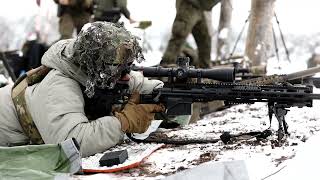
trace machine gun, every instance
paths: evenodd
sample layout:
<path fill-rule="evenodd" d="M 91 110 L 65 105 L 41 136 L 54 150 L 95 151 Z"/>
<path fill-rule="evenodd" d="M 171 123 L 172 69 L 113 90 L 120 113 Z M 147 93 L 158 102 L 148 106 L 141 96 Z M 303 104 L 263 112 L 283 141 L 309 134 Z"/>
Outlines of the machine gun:
<path fill-rule="evenodd" d="M 140 98 L 140 103 L 144 104 L 153 103 L 161 103 L 165 105 L 167 115 L 188 115 L 192 114 L 192 103 L 197 102 L 207 102 L 217 100 L 223 100 L 227 104 L 252 104 L 258 102 L 266 102 L 268 105 L 268 112 L 270 123 L 274 113 L 278 121 L 279 128 L 278 131 L 278 138 L 281 140 L 284 134 L 288 134 L 288 129 L 285 117 L 290 107 L 312 107 L 312 101 L 315 99 L 320 99 L 320 94 L 313 94 L 313 86 L 300 84 L 294 85 L 288 85 L 284 83 L 278 83 L 274 85 L 269 85 L 243 84 L 234 82 L 234 75 L 236 70 L 233 68 L 221 69 L 195 69 L 189 66 L 189 62 L 188 58 L 179 58 L 177 62 L 178 68 L 147 67 L 141 68 L 135 67 L 133 69 L 142 71 L 145 77 L 168 77 L 168 81 L 165 83 L 163 88 L 154 90 L 151 94 L 142 94 Z M 201 82 L 202 78 L 207 78 L 220 81 L 221 82 L 207 83 Z M 196 82 L 191 81 L 195 78 Z"/>

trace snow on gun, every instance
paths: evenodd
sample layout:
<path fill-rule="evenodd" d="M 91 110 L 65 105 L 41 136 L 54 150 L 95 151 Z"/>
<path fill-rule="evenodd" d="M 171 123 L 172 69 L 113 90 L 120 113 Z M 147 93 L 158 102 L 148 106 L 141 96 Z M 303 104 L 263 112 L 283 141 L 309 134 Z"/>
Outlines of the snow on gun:
<path fill-rule="evenodd" d="M 168 79 L 163 88 L 154 90 L 151 94 L 141 94 L 140 103 L 164 103 L 167 115 L 190 115 L 192 112 L 192 102 L 207 102 L 217 100 L 223 100 L 227 104 L 252 104 L 256 102 L 266 102 L 268 105 L 268 114 L 271 122 L 273 113 L 277 119 L 279 127 L 278 132 L 278 138 L 281 140 L 284 134 L 288 134 L 288 128 L 285 120 L 285 116 L 289 110 L 286 108 L 295 107 L 312 107 L 312 101 L 315 99 L 320 99 L 320 94 L 314 94 L 312 85 L 294 84 L 287 84 L 289 80 L 297 79 L 319 72 L 320 68 L 312 69 L 287 75 L 281 75 L 282 80 L 278 81 L 274 84 L 270 83 L 263 83 L 259 84 L 238 82 L 234 82 L 234 74 L 236 74 L 236 69 L 232 68 L 206 69 L 195 69 L 189 66 L 188 60 L 181 58 L 177 61 L 179 65 L 175 68 L 149 67 L 135 67 L 132 69 L 142 71 L 145 77 L 167 77 Z M 202 78 L 207 78 L 223 82 L 208 83 L 201 82 Z M 191 78 L 196 78 L 198 82 L 192 82 Z M 224 82 L 224 80 L 229 82 Z"/>

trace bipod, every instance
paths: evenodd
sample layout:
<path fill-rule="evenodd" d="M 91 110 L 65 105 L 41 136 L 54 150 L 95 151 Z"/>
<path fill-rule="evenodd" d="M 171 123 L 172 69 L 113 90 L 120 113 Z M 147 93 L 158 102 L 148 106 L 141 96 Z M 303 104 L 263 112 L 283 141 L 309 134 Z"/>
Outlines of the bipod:
<path fill-rule="evenodd" d="M 268 110 L 270 125 L 269 129 L 271 127 L 272 115 L 274 114 L 278 121 L 278 130 L 277 132 L 278 140 L 280 143 L 283 139 L 285 135 L 289 135 L 288 130 L 288 125 L 286 121 L 285 120 L 285 116 L 289 110 L 284 107 L 284 106 L 280 104 L 276 104 L 270 103 L 268 105 Z"/>

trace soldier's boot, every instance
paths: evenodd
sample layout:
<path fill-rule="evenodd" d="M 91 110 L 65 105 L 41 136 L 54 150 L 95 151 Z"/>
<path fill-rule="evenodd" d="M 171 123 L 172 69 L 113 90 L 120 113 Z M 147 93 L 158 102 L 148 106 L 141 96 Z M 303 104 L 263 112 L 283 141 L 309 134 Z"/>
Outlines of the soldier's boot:
<path fill-rule="evenodd" d="M 169 64 L 176 64 L 176 59 L 179 54 L 178 52 L 174 52 L 170 49 L 167 49 L 170 47 L 167 47 L 166 51 L 164 53 L 160 62 L 161 67 L 162 66 L 165 66 Z"/>
<path fill-rule="evenodd" d="M 182 48 L 182 52 L 181 52 L 180 56 L 189 57 L 190 61 L 189 64 L 196 67 L 199 60 L 198 59 L 198 51 L 194 49 L 186 42 L 183 46 Z"/>
<path fill-rule="evenodd" d="M 176 62 L 175 62 L 162 58 L 160 62 L 160 66 L 163 67 L 167 68 L 176 67 Z"/>

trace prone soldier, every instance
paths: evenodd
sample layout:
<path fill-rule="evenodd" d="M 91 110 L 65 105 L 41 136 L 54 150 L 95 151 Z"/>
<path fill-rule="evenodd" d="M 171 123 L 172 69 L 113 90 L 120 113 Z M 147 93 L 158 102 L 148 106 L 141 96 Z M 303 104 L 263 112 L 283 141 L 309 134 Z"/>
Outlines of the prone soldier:
<path fill-rule="evenodd" d="M 188 35 L 192 33 L 196 42 L 198 50 L 198 62 L 194 62 L 194 66 L 202 68 L 209 68 L 211 64 L 211 36 L 209 31 L 211 23 L 210 24 L 211 9 L 222 0 L 176 0 L 176 16 L 172 28 L 172 35 L 162 58 L 161 65 L 174 64 L 177 57 L 182 51 L 183 46 Z"/>
<path fill-rule="evenodd" d="M 139 104 L 139 93 L 148 94 L 156 88 L 161 88 L 164 84 L 158 80 L 148 80 L 139 72 L 128 72 L 133 61 L 141 62 L 143 58 L 142 51 L 135 37 L 120 24 L 99 22 L 87 23 L 82 29 L 76 39 L 61 40 L 51 46 L 42 58 L 42 66 L 29 72 L 16 81 L 14 86 L 8 85 L 0 89 L 0 121 L 2 128 L 0 128 L 0 146 L 10 146 L 28 144 L 58 143 L 70 138 L 75 138 L 80 145 L 81 152 L 84 157 L 104 151 L 120 142 L 125 133 L 141 133 L 146 131 L 156 112 L 162 112 L 165 108 L 160 104 Z M 133 94 L 122 110 L 118 111 L 112 109 L 113 103 L 112 99 L 114 90 L 125 90 Z M 117 83 L 120 80 L 126 81 L 128 88 L 117 88 Z"/>

